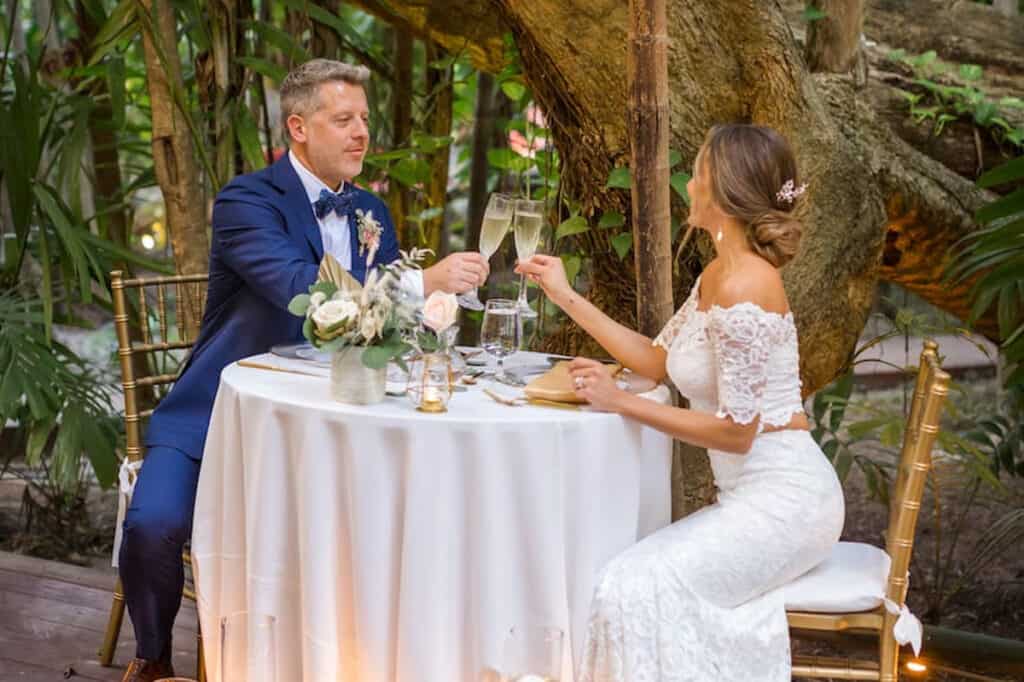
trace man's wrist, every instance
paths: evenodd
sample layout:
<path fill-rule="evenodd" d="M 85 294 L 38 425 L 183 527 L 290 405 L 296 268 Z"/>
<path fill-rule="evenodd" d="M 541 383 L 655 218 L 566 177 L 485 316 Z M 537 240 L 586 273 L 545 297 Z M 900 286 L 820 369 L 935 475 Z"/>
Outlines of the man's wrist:
<path fill-rule="evenodd" d="M 426 297 L 439 288 L 436 282 L 436 265 L 434 265 L 423 269 L 423 296 Z"/>

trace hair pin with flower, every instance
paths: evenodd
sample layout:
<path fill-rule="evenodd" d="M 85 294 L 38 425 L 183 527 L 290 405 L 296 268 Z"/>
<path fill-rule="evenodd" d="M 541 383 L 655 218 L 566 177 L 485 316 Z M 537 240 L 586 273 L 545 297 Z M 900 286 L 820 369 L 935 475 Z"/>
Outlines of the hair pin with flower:
<path fill-rule="evenodd" d="M 781 203 L 791 204 L 806 191 L 808 185 L 802 184 L 797 188 L 793 179 L 788 179 L 783 185 L 776 195 L 776 199 Z"/>

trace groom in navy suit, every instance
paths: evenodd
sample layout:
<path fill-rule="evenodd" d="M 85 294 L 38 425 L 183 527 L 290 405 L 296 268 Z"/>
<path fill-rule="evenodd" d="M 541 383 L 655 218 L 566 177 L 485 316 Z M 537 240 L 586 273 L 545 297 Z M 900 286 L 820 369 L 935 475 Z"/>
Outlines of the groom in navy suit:
<path fill-rule="evenodd" d="M 367 102 L 364 86 L 369 74 L 365 68 L 317 58 L 291 72 L 281 86 L 282 121 L 290 140 L 290 152 L 265 170 L 236 177 L 218 194 L 213 211 L 208 293 L 200 334 L 180 378 L 152 415 L 145 441 L 147 452 L 125 520 L 119 559 L 121 578 L 137 642 L 136 658 L 129 664 L 122 682 L 146 682 L 174 675 L 171 666 L 171 631 L 179 607 L 184 578 L 181 551 L 190 533 L 201 458 L 221 369 L 242 358 L 267 351 L 275 344 L 301 340 L 302 320 L 286 311 L 288 302 L 315 282 L 324 252 L 330 253 L 361 283 L 370 268 L 399 258 L 397 237 L 385 203 L 350 183 L 360 172 L 369 143 Z M 401 285 L 423 296 L 439 290 L 461 293 L 484 283 L 490 268 L 478 253 L 455 253 L 421 272 L 406 273 Z M 364 248 L 357 231 L 357 209 L 372 213 L 384 228 L 372 264 L 365 261 L 373 250 Z"/>

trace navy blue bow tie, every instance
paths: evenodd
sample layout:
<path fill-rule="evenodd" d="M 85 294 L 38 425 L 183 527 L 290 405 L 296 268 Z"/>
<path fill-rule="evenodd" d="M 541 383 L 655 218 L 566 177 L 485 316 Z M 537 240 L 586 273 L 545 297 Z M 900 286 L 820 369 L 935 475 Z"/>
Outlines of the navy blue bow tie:
<path fill-rule="evenodd" d="M 322 220 L 333 211 L 336 211 L 338 215 L 344 217 L 348 215 L 351 211 L 354 194 L 351 190 L 345 188 L 339 193 L 332 192 L 327 189 L 322 189 L 319 198 L 313 204 L 314 212 L 318 220 Z"/>

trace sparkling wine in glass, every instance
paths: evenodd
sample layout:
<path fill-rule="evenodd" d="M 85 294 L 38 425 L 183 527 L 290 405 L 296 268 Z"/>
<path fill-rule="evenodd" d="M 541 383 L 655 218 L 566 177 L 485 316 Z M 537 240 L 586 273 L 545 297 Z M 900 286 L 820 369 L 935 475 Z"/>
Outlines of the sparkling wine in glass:
<path fill-rule="evenodd" d="M 503 649 L 502 680 L 509 682 L 558 682 L 561 676 L 563 648 L 563 633 L 558 627 L 534 626 L 532 627 L 512 627 L 506 635 Z"/>
<path fill-rule="evenodd" d="M 510 196 L 496 193 L 490 196 L 482 222 L 479 241 L 479 251 L 488 261 L 498 249 L 509 229 L 513 218 L 514 202 Z M 485 306 L 479 301 L 477 287 L 458 296 L 458 301 L 461 307 L 473 310 L 483 310 Z"/>
<path fill-rule="evenodd" d="M 519 348 L 521 337 L 521 324 L 517 302 L 509 299 L 489 299 L 486 305 L 480 333 L 481 347 L 490 355 L 496 359 L 498 367 L 495 379 L 507 383 L 516 383 L 514 378 L 508 375 L 503 364 L 505 358 L 515 353 Z"/>
<path fill-rule="evenodd" d="M 517 256 L 520 261 L 527 260 L 535 255 L 543 226 L 543 211 L 544 205 L 542 201 L 520 199 L 515 202 L 514 232 Z M 521 275 L 518 302 L 520 315 L 525 318 L 532 318 L 538 316 L 528 305 L 525 275 Z"/>
<path fill-rule="evenodd" d="M 246 611 L 242 611 L 224 617 L 221 622 L 221 637 L 220 666 L 222 682 L 276 682 L 276 664 L 277 654 L 275 632 L 275 616 Z"/>

